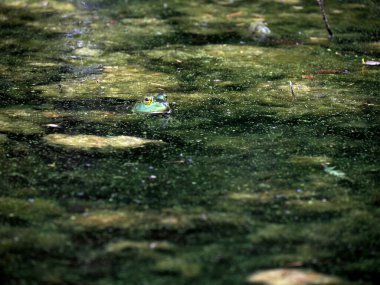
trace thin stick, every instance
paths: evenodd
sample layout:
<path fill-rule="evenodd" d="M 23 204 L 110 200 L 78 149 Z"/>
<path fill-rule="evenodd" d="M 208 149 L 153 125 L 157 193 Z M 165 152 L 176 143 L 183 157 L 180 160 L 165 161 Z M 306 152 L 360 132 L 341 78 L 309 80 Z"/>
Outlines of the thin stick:
<path fill-rule="evenodd" d="M 289 81 L 291 93 L 292 93 L 292 103 L 295 99 L 295 95 L 292 82 L 290 81 Z"/>
<path fill-rule="evenodd" d="M 333 39 L 333 33 L 327 19 L 324 8 L 324 0 L 315 0 L 318 2 L 320 9 L 321 14 L 325 25 L 325 27 L 329 35 L 330 40 L 332 37 Z"/>

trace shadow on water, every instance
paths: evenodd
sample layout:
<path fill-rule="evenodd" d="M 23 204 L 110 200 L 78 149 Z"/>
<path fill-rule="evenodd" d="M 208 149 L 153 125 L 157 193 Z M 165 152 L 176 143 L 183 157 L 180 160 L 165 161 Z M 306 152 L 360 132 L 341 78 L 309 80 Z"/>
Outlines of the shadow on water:
<path fill-rule="evenodd" d="M 92 98 L 88 99 L 66 100 L 54 100 L 54 109 L 60 110 L 77 111 L 85 111 L 96 110 L 114 112 L 122 113 L 120 114 L 131 112 L 127 110 L 137 101 L 135 100 L 127 100 L 115 98 Z"/>

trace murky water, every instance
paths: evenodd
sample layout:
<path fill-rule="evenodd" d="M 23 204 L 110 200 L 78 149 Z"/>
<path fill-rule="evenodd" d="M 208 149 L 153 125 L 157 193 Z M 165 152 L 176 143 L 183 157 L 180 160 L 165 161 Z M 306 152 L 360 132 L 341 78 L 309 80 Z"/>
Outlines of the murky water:
<path fill-rule="evenodd" d="M 3 0 L 0 5 L 0 279 L 3 284 L 243 284 L 269 280 L 264 284 L 274 285 L 285 278 L 281 270 L 265 277 L 253 273 L 268 269 L 286 269 L 294 284 L 372 284 L 380 277 L 379 112 L 379 67 L 363 65 L 362 60 L 380 60 L 380 7 L 376 1 L 327 1 L 326 10 L 335 38 L 329 43 L 316 1 L 287 0 L 133 1 L 123 0 L 61 1 Z M 172 113 L 169 117 L 132 114 L 131 107 L 146 94 L 168 93 Z M 249 32 L 250 23 L 265 22 L 271 31 L 270 36 L 256 37 Z M 289 80 L 293 84 L 295 97 L 290 93 Z M 310 270 L 306 278 L 300 270 Z"/>

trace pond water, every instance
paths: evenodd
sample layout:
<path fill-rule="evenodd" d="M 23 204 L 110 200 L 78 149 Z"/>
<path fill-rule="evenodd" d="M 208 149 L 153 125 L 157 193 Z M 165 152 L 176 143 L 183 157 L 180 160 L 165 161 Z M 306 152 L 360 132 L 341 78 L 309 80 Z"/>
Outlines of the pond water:
<path fill-rule="evenodd" d="M 379 67 L 364 65 L 363 60 L 380 60 L 380 5 L 374 1 L 326 1 L 326 13 L 335 37 L 329 42 L 316 1 L 308 0 L 164 0 L 147 1 L 127 0 L 55 1 L 1 0 L 0 8 L 0 283 L 5 284 L 209 284 L 374 284 L 380 276 L 380 260 Z M 167 93 L 172 111 L 169 117 L 131 113 L 132 106 L 147 94 Z M 249 28 L 250 23 L 266 22 L 270 35 L 256 37 Z M 289 80 L 295 92 L 292 97 Z M 299 274 L 292 279 L 290 271 Z"/>

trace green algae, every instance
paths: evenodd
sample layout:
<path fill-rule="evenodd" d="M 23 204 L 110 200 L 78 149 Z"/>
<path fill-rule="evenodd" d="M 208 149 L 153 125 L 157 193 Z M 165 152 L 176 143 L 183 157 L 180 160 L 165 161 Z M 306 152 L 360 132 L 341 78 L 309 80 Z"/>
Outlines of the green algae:
<path fill-rule="evenodd" d="M 40 222 L 47 219 L 47 218 L 61 215 L 62 213 L 58 207 L 51 201 L 44 201 L 40 199 L 35 200 L 31 199 L 28 201 L 23 201 L 18 199 L 10 198 L 1 198 L 0 203 L 1 207 L 1 211 L 0 215 L 5 218 L 8 217 L 11 221 L 12 219 L 29 222 Z"/>
<path fill-rule="evenodd" d="M 244 284 L 252 273 L 266 269 L 297 267 L 339 277 L 354 284 L 375 284 L 379 274 L 379 193 L 379 129 L 378 68 L 362 65 L 362 60 L 379 60 L 379 8 L 374 1 L 334 1 L 326 3 L 326 11 L 336 38 L 328 42 L 316 1 L 180 1 L 176 0 L 160 1 L 61 1 L 5 0 L 0 5 L 0 218 L 0 281 L 6 284 Z M 170 117 L 142 116 L 131 114 L 131 107 L 148 93 L 167 92 L 173 112 Z M 255 39 L 248 30 L 250 23 L 265 20 L 273 33 L 265 40 Z M 133 150 L 125 144 L 128 137 L 151 143 Z M 327 164 L 345 174 L 346 179 L 326 173 Z M 289 81 L 293 83 L 296 98 L 291 97 Z"/>
<path fill-rule="evenodd" d="M 70 148 L 79 149 L 98 149 L 111 148 L 116 149 L 133 148 L 142 147 L 148 144 L 162 144 L 162 141 L 157 141 L 144 139 L 136 137 L 128 136 L 104 137 L 97 136 L 91 135 L 83 135 L 71 136 L 60 134 L 52 134 L 45 137 L 45 140 L 48 144 Z"/>
<path fill-rule="evenodd" d="M 3 143 L 7 141 L 7 136 L 3 134 L 1 134 L 0 137 L 0 143 Z"/>

